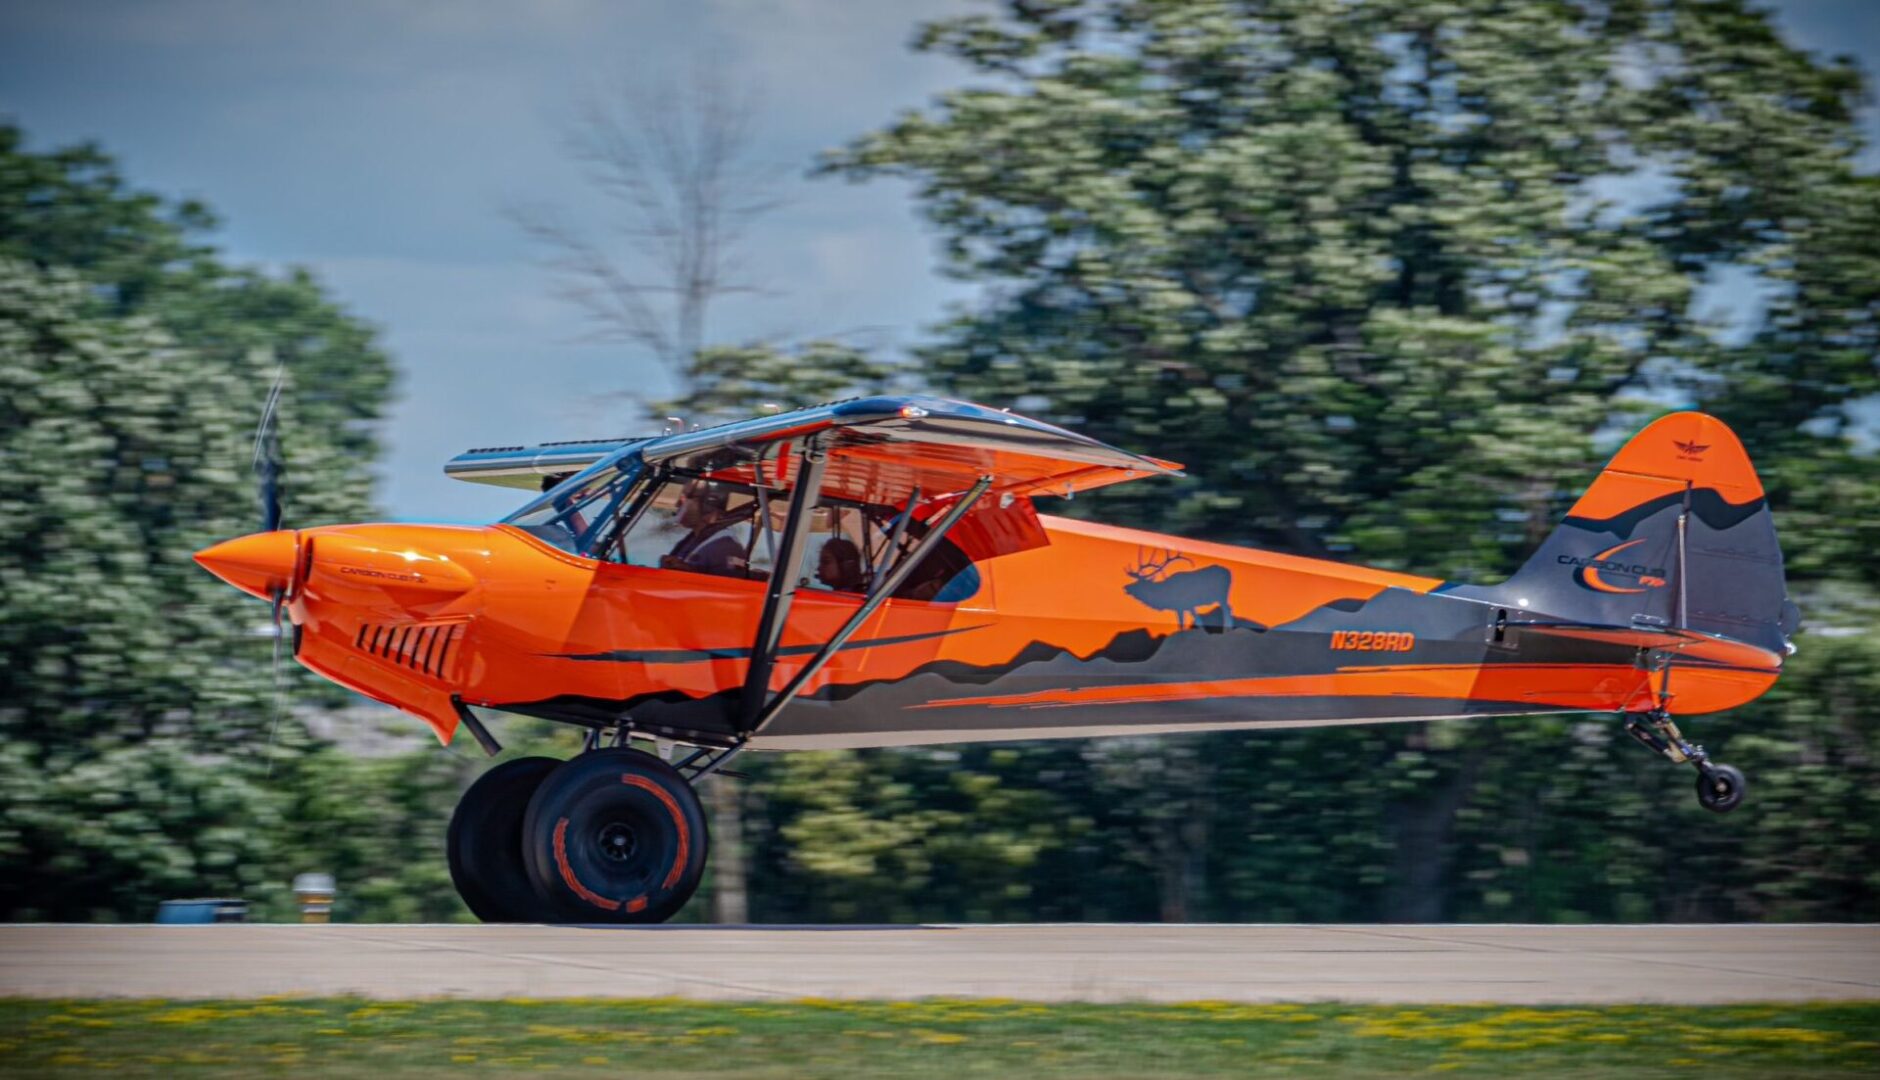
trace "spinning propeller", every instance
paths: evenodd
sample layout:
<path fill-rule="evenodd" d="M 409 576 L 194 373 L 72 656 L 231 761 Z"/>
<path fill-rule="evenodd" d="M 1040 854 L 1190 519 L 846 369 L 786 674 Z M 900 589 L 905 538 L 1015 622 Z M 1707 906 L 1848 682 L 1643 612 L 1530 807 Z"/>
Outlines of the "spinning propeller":
<path fill-rule="evenodd" d="M 263 406 L 254 441 L 252 465 L 259 482 L 262 534 L 274 534 L 280 530 L 282 517 L 281 492 L 282 455 L 278 430 L 279 405 L 287 374 L 285 365 L 280 365 Z M 273 701 L 267 752 L 269 777 L 272 772 L 272 749 L 283 709 L 285 686 L 282 671 L 283 612 L 291 582 L 291 572 L 288 580 L 270 582 L 268 591 L 273 635 L 271 670 Z"/>

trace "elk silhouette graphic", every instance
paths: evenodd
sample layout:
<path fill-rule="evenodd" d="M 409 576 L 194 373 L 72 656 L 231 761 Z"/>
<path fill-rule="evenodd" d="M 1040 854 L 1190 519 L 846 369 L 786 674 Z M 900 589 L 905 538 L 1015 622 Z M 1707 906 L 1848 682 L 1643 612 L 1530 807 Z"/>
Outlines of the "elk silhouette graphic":
<path fill-rule="evenodd" d="M 1181 630 L 1201 626 L 1200 610 L 1214 607 L 1221 629 L 1232 629 L 1234 622 L 1229 602 L 1232 574 L 1226 567 L 1215 565 L 1171 573 L 1164 573 L 1176 563 L 1194 564 L 1192 559 L 1166 550 L 1158 561 L 1151 561 L 1139 546 L 1136 566 L 1125 571 L 1134 580 L 1123 589 L 1132 598 L 1152 609 L 1176 612 Z"/>

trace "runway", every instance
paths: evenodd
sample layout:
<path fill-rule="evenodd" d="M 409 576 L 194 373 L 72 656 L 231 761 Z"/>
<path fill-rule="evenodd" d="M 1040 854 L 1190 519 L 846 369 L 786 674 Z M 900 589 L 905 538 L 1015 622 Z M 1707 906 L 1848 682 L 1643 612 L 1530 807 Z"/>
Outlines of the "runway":
<path fill-rule="evenodd" d="M 1880 925 L 1621 926 L 1193 925 L 1022 925 L 854 927 L 695 927 L 598 928 L 488 925 L 237 925 L 198 926 L 22 925 L 0 927 L 0 996 L 216 998 L 350 994 L 377 998 L 630 997 L 677 996 L 704 999 L 995 997 L 1041 1001 L 1341 1001 L 1399 1003 L 1714 1003 L 1880 998 Z"/>

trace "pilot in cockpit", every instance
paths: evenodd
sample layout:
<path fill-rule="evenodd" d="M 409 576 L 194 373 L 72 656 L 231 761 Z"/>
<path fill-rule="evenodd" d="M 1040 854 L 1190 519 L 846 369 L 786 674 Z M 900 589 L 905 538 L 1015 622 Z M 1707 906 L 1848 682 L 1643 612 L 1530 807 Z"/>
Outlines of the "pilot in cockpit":
<path fill-rule="evenodd" d="M 659 561 L 662 568 L 738 577 L 746 576 L 748 569 L 745 546 L 728 530 L 746 515 L 728 511 L 729 491 L 725 486 L 694 478 L 685 484 L 675 516 L 676 525 L 691 530 Z"/>

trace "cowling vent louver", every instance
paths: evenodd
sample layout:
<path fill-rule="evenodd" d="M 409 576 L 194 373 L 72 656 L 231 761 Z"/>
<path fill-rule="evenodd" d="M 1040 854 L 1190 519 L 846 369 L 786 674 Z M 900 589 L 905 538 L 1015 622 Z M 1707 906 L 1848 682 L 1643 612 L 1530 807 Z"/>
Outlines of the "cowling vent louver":
<path fill-rule="evenodd" d="M 460 622 L 421 624 L 363 624 L 356 637 L 355 645 L 359 650 L 436 679 L 448 679 L 451 659 L 462 636 L 465 623 Z"/>

